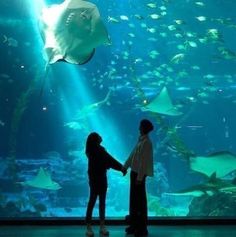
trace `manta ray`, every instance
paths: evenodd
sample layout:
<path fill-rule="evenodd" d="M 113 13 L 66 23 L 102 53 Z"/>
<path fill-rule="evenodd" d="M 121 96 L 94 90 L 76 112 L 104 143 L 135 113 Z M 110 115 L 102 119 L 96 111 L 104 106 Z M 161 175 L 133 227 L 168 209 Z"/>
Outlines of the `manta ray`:
<path fill-rule="evenodd" d="M 187 196 L 200 197 L 204 195 L 212 196 L 213 195 L 218 192 L 230 193 L 235 193 L 236 191 L 236 189 L 235 180 L 231 181 L 233 182 L 227 182 L 220 179 L 216 178 L 216 173 L 213 173 L 211 177 L 209 178 L 208 182 L 196 185 L 194 185 L 188 188 L 172 193 L 165 193 L 166 195 L 177 196 Z"/>
<path fill-rule="evenodd" d="M 233 154 L 227 151 L 220 151 L 222 152 L 217 152 L 209 155 L 207 156 L 197 156 L 191 157 L 189 158 L 190 168 L 194 171 L 198 172 L 208 177 L 209 177 L 214 173 L 216 173 L 216 178 L 221 178 L 232 172 L 236 169 L 236 156 Z"/>
<path fill-rule="evenodd" d="M 173 104 L 169 95 L 168 91 L 166 87 L 164 87 L 161 91 L 150 103 L 143 107 L 142 108 L 143 111 L 150 111 L 156 113 L 158 113 L 171 116 L 178 116 L 182 114 L 182 113 L 177 110 Z"/>
<path fill-rule="evenodd" d="M 44 48 L 48 58 L 48 63 L 52 64 L 59 61 L 63 61 L 74 64 L 85 64 L 93 57 L 96 47 L 102 44 L 110 44 L 110 40 L 106 29 L 102 21 L 98 10 L 95 4 L 81 0 L 66 0 L 62 3 L 53 5 L 43 9 L 40 21 L 40 29 L 44 44 Z"/>
<path fill-rule="evenodd" d="M 20 183 L 24 186 L 29 186 L 37 188 L 52 190 L 57 190 L 61 188 L 61 186 L 57 183 L 52 180 L 50 175 L 46 170 L 41 167 L 40 168 L 36 176 L 32 179 L 27 181 L 21 182 Z"/>

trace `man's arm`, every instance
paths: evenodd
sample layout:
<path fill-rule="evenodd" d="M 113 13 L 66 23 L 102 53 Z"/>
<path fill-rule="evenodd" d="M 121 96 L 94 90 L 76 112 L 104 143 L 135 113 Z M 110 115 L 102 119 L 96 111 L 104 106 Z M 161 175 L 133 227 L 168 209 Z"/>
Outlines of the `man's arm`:
<path fill-rule="evenodd" d="M 131 168 L 131 166 L 133 155 L 135 151 L 135 148 L 131 153 L 128 158 L 124 164 L 124 168 L 127 170 L 130 166 Z"/>

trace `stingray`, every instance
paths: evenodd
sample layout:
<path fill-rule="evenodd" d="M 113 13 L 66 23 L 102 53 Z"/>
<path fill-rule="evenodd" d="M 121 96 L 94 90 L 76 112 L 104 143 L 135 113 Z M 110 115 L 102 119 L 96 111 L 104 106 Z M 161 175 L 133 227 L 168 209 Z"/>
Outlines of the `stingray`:
<path fill-rule="evenodd" d="M 235 155 L 231 153 L 226 151 L 221 151 L 223 152 L 218 152 L 211 154 L 207 156 L 202 156 L 190 157 L 189 162 L 190 160 L 190 168 L 194 171 L 200 172 L 201 173 L 209 177 L 215 172 L 216 173 L 216 177 L 221 178 L 232 172 L 236 169 L 236 157 Z"/>
<path fill-rule="evenodd" d="M 150 111 L 156 113 L 158 113 L 171 116 L 178 116 L 182 114 L 182 113 L 178 111 L 172 103 L 172 102 L 166 87 L 164 87 L 158 95 L 148 104 L 141 109 L 144 111 Z"/>
<path fill-rule="evenodd" d="M 112 91 L 110 88 L 107 94 L 103 100 L 90 104 L 84 106 L 79 110 L 77 111 L 75 117 L 74 115 L 73 121 L 67 122 L 64 126 L 71 128 L 75 130 L 80 130 L 87 129 L 87 125 L 86 124 L 88 120 L 88 117 L 95 113 L 96 109 L 97 110 L 104 105 L 110 105 L 110 100 L 109 102 L 111 91 Z"/>
<path fill-rule="evenodd" d="M 58 61 L 63 61 L 74 64 L 85 64 L 93 57 L 96 47 L 103 44 L 110 44 L 110 40 L 106 29 L 100 17 L 97 7 L 92 3 L 81 0 L 65 0 L 63 3 L 51 6 L 43 9 L 41 17 L 40 26 L 41 34 L 44 42 L 44 46 L 48 59 L 48 63 L 52 64 Z"/>
<path fill-rule="evenodd" d="M 61 188 L 61 186 L 57 183 L 52 180 L 50 174 L 45 170 L 41 167 L 40 168 L 37 175 L 31 180 L 25 181 L 20 183 L 25 186 L 29 186 L 37 188 L 52 190 L 57 190 Z"/>
<path fill-rule="evenodd" d="M 110 100 L 111 90 L 110 88 L 104 99 L 100 101 L 87 105 L 86 105 L 76 113 L 76 115 L 74 119 L 77 121 L 83 119 L 81 120 L 86 119 L 87 119 L 88 116 L 92 114 L 98 109 L 102 106 L 106 104 L 109 105 L 110 105 L 109 98 Z"/>
<path fill-rule="evenodd" d="M 166 193 L 167 195 L 178 196 L 187 196 L 200 197 L 204 195 L 212 196 L 213 195 L 219 192 L 229 193 L 231 194 L 236 192 L 236 185 L 233 183 L 236 181 L 228 182 L 224 181 L 216 177 L 216 173 L 213 173 L 207 182 L 196 185 L 194 185 L 188 188 L 172 193 Z"/>

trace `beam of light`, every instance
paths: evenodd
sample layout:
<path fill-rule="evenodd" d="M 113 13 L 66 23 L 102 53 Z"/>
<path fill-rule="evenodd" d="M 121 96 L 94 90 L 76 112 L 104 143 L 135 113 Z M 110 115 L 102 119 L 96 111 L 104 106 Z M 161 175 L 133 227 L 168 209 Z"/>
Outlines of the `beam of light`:
<path fill-rule="evenodd" d="M 65 91 L 61 90 L 61 96 L 64 98 L 62 104 L 62 111 L 65 122 L 72 120 L 76 113 L 76 112 L 80 112 L 83 107 L 88 106 L 98 101 L 94 97 L 89 88 L 90 86 L 85 83 L 88 82 L 84 76 L 78 69 L 76 65 L 63 64 L 63 68 L 67 71 L 67 77 L 70 82 L 73 92 L 69 93 Z M 116 123 L 115 118 L 109 117 L 109 114 L 105 114 L 103 110 L 103 106 L 108 106 L 103 104 L 102 107 L 94 110 L 91 114 L 84 118 L 88 123 L 88 132 L 97 131 L 103 138 L 103 144 L 114 156 L 119 158 L 120 161 L 126 155 L 126 147 L 123 142 L 124 140 L 119 129 L 119 127 Z M 81 138 L 81 132 L 78 131 L 78 139 Z M 103 101 L 105 94 L 104 97 L 98 99 Z M 83 137 L 82 140 L 85 141 L 86 137 Z M 84 135 L 87 136 L 88 134 Z M 75 93 L 76 91 L 76 97 Z M 116 148 L 119 147 L 119 149 Z"/>
<path fill-rule="evenodd" d="M 89 91 L 84 83 L 85 79 L 83 75 L 78 71 L 80 70 L 76 70 L 76 66 L 67 64 L 63 64 L 64 68 L 66 69 L 67 73 L 68 80 L 70 80 L 71 88 L 74 91 L 72 92 L 77 91 L 77 97 L 72 95 L 75 93 L 66 93 L 65 91 L 61 91 L 61 95 L 63 96 L 64 100 L 63 105 L 64 117 L 67 121 L 71 119 L 75 116 L 76 112 L 78 112 L 83 108 L 92 104 L 95 102 L 92 95 Z M 95 114 L 90 115 L 89 113 L 86 119 L 89 125 L 89 130 L 98 130 L 99 124 L 97 121 L 97 117 L 98 111 L 92 111 L 91 109 L 91 113 L 95 112 Z M 82 113 L 81 116 L 83 116 Z"/>
<path fill-rule="evenodd" d="M 33 0 L 28 0 L 28 4 L 30 7 L 32 15 L 32 19 L 36 20 L 37 22 L 38 20 L 39 19 L 43 9 L 46 7 L 46 4 L 44 0 L 37 0 L 31 1 Z"/>
<path fill-rule="evenodd" d="M 61 71 L 70 80 L 71 88 L 73 89 L 73 93 L 69 93 L 61 87 L 59 98 L 59 102 L 62 106 L 61 114 L 64 119 L 65 123 L 73 119 L 73 117 L 79 109 L 96 102 L 93 96 L 84 82 L 87 82 L 83 75 L 79 71 L 75 65 L 63 64 L 63 65 L 52 70 L 52 76 L 56 76 L 56 70 Z M 96 131 L 102 135 L 104 140 L 104 143 L 108 149 L 110 151 L 119 157 L 124 156 L 123 154 L 126 153 L 126 147 L 123 143 L 124 139 L 121 138 L 121 134 L 114 120 L 103 114 L 102 109 L 98 108 L 94 113 L 88 116 L 87 120 L 89 127 L 89 131 Z M 38 0 L 32 1 L 28 0 L 31 7 L 33 21 L 35 22 L 35 31 L 38 35 L 39 43 L 34 47 L 39 47 L 43 50 L 43 44 L 40 33 L 39 26 L 39 22 L 42 16 L 49 18 L 53 25 L 53 23 L 57 17 L 54 15 L 48 15 L 46 9 L 47 5 L 45 0 Z M 78 94 L 74 97 L 73 95 L 76 90 Z M 117 148 L 116 150 L 117 145 L 120 147 L 119 152 Z M 78 132 L 78 136 L 81 134 Z M 104 123 L 106 125 L 104 128 Z M 41 14 L 44 12 L 44 15 Z"/>
<path fill-rule="evenodd" d="M 44 1 L 45 0 L 33 0 L 35 1 L 30 0 L 26 0 L 26 3 L 29 8 L 30 19 L 32 23 L 32 28 L 31 30 L 34 37 L 34 50 L 39 52 L 36 53 L 40 56 L 36 58 L 34 62 L 37 63 L 38 67 L 44 67 L 47 59 L 46 58 L 46 54 L 44 54 L 43 47 L 43 43 L 40 31 L 40 19 L 43 8 L 47 7 Z"/>

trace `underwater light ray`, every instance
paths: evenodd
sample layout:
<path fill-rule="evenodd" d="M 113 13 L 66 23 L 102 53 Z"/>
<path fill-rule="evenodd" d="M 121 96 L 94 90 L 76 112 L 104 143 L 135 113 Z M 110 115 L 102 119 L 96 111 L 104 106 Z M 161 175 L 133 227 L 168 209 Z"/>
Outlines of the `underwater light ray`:
<path fill-rule="evenodd" d="M 120 133 L 118 126 L 115 125 L 114 119 L 107 116 L 102 109 L 102 106 L 105 106 L 106 102 L 110 97 L 112 92 L 107 88 L 108 92 L 101 98 L 97 101 L 91 93 L 89 89 L 89 82 L 79 70 L 77 66 L 72 65 L 68 64 L 64 64 L 66 69 L 68 72 L 68 77 L 72 86 L 73 90 L 78 91 L 79 101 L 73 101 L 73 94 L 75 93 L 70 93 L 70 102 L 69 98 L 65 98 L 65 101 L 63 106 L 63 110 L 67 113 L 68 117 L 63 116 L 68 122 L 70 118 L 75 122 L 77 120 L 73 120 L 73 114 L 80 103 L 79 109 L 76 110 L 80 113 L 85 113 L 84 117 L 83 119 L 83 114 L 79 114 L 82 118 L 77 121 L 80 125 L 86 120 L 87 130 L 86 128 L 85 132 L 87 136 L 89 132 L 95 131 L 99 132 L 104 138 L 104 143 L 106 140 L 106 147 L 116 155 L 121 158 L 121 154 L 126 153 L 127 147 L 123 144 L 125 140 Z M 116 148 L 118 140 L 121 153 L 120 151 L 118 153 Z M 115 135 L 116 139 L 110 139 L 114 137 Z M 104 124 L 107 126 L 104 129 Z"/>
<path fill-rule="evenodd" d="M 41 77 L 41 72 L 40 70 L 41 66 L 41 62 L 42 60 L 38 58 L 34 58 L 33 61 L 38 63 L 37 64 L 39 69 L 37 70 L 36 71 L 27 89 L 20 94 L 18 100 L 17 98 L 16 104 L 13 110 L 13 114 L 10 126 L 9 139 L 9 148 L 8 167 L 10 171 L 10 174 L 15 182 L 18 180 L 18 175 L 16 171 L 16 155 L 17 139 L 17 135 L 20 124 L 24 113 L 27 108 L 29 100 L 30 97 L 37 87 L 37 83 L 38 81 Z M 37 22 L 38 18 L 37 19 L 38 14 L 37 13 L 39 8 L 43 5 L 43 1 L 37 0 L 39 1 L 30 1 L 30 0 L 25 3 L 30 7 L 27 8 L 29 12 L 32 17 L 33 27 L 33 31 L 37 36 L 38 30 L 38 29 L 35 22 Z M 35 48 L 39 47 L 40 48 L 41 47 L 40 43 L 37 39 L 37 43 L 34 44 Z"/>
<path fill-rule="evenodd" d="M 86 131 L 91 129 L 91 125 L 93 122 L 91 121 L 91 117 L 86 117 L 82 120 L 77 120 L 76 117 L 76 113 L 82 108 L 89 104 L 90 100 L 87 98 L 91 98 L 91 97 L 86 87 L 83 82 L 84 81 L 82 73 L 77 70 L 77 66 L 72 65 L 68 64 L 63 64 L 63 67 L 61 67 L 62 72 L 67 74 L 67 75 L 69 82 L 69 87 L 65 88 L 65 87 L 60 89 L 59 96 L 62 100 L 61 102 L 62 106 L 61 111 L 64 122 L 64 126 L 77 130 L 78 129 L 84 129 L 87 135 L 88 131 Z M 78 133 L 79 137 L 80 133 Z"/>
<path fill-rule="evenodd" d="M 59 93 L 62 98 L 62 111 L 64 121 L 67 121 L 73 117 L 73 113 L 80 103 L 83 106 L 91 105 L 94 102 L 93 97 L 89 91 L 84 83 L 83 76 L 74 66 L 67 64 L 63 65 L 68 74 L 69 79 L 70 77 L 70 82 L 73 86 L 74 90 L 78 91 L 79 98 L 79 102 L 77 101 L 73 101 L 73 93 L 67 97 L 67 93 L 65 91 L 61 90 Z M 87 119 L 89 125 L 89 130 L 101 131 L 102 134 L 105 128 L 100 124 L 103 124 L 100 119 L 102 116 L 102 111 L 96 111 L 96 115 L 88 116 Z M 44 0 L 39 0 L 35 2 L 33 10 L 34 11 L 35 19 L 36 20 L 40 19 L 41 12 L 47 5 Z M 110 119 L 105 119 L 107 124 L 109 124 L 110 129 L 112 134 L 117 134 L 119 133 L 116 127 L 108 120 Z M 47 15 L 48 19 L 54 23 L 57 15 Z M 46 63 L 46 69 L 48 66 Z M 42 79 L 46 81 L 46 78 Z M 38 29 L 38 33 L 40 33 L 39 31 Z M 48 58 L 47 56 L 46 54 L 46 58 Z M 43 84 L 42 90 L 44 86 Z"/>

